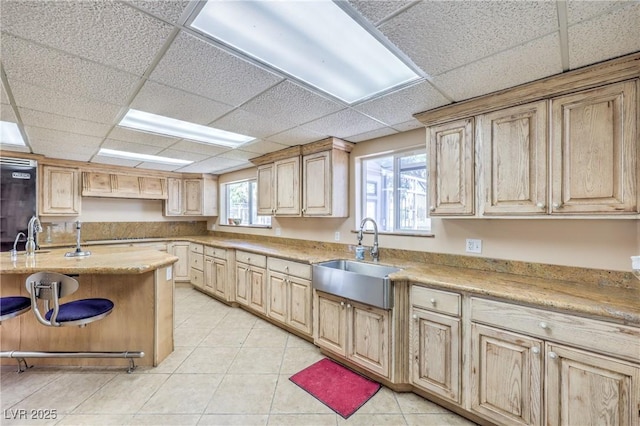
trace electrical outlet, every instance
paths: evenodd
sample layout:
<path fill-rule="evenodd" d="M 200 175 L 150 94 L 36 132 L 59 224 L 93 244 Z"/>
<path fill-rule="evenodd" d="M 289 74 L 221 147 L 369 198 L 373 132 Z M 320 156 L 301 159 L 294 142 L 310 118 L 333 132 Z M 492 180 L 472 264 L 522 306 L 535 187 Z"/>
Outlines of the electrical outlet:
<path fill-rule="evenodd" d="M 478 239 L 466 239 L 466 252 L 473 253 L 481 253 L 482 251 L 482 240 Z"/>
<path fill-rule="evenodd" d="M 276 236 L 280 236 L 281 234 L 281 229 L 280 227 L 276 227 L 275 230 L 275 234 Z"/>
<path fill-rule="evenodd" d="M 340 232 L 338 231 L 336 231 L 334 235 L 334 240 L 337 241 L 335 242 L 340 241 Z"/>

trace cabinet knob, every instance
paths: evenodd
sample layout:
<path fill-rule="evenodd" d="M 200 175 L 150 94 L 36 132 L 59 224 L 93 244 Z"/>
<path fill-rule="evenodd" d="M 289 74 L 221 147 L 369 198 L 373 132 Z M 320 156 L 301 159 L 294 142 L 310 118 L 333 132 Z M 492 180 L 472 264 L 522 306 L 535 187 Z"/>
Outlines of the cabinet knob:
<path fill-rule="evenodd" d="M 434 307 L 436 304 L 436 300 L 435 298 L 431 298 L 430 301 L 430 302 Z"/>
<path fill-rule="evenodd" d="M 531 350 L 533 354 L 538 354 L 540 353 L 540 349 L 537 347 L 532 347 L 532 349 Z"/>
<path fill-rule="evenodd" d="M 554 352 L 552 351 L 548 353 L 549 358 L 554 359 L 555 359 L 559 356 Z"/>
<path fill-rule="evenodd" d="M 540 322 L 539 325 L 540 328 L 547 330 L 549 328 L 547 324 L 548 323 L 542 322 Z"/>
<path fill-rule="evenodd" d="M 344 307 L 345 303 L 344 302 L 340 302 L 340 305 Z"/>
<path fill-rule="evenodd" d="M 558 203 L 553 203 L 553 205 L 552 205 L 554 209 L 557 209 L 562 207 L 562 204 Z"/>
<path fill-rule="evenodd" d="M 351 305 L 349 304 L 347 304 L 347 308 L 351 308 Z"/>
<path fill-rule="evenodd" d="M 428 209 L 432 212 L 434 212 L 435 211 L 435 207 L 434 206 L 430 206 L 430 209 Z"/>
<path fill-rule="evenodd" d="M 417 314 L 413 314 L 412 317 L 414 320 L 418 320 L 418 316 Z"/>
<path fill-rule="evenodd" d="M 541 202 L 538 202 L 536 205 L 537 207 L 541 209 L 545 208 L 545 204 Z"/>

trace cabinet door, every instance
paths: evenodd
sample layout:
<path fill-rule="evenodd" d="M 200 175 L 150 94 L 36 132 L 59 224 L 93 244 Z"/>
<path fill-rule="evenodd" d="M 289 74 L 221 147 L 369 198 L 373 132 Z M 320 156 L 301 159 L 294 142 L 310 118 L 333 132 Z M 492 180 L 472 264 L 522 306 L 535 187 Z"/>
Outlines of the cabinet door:
<path fill-rule="evenodd" d="M 266 298 L 266 270 L 262 268 L 251 267 L 249 270 L 249 280 L 250 290 L 249 307 L 261 313 L 266 314 L 267 299 Z"/>
<path fill-rule="evenodd" d="M 640 417 L 638 411 L 640 370 L 639 366 L 595 354 L 555 344 L 547 344 L 546 353 L 546 409 L 548 425 L 619 425 L 640 425 Z"/>
<path fill-rule="evenodd" d="M 227 264 L 226 260 L 215 258 L 213 260 L 213 275 L 215 278 L 213 281 L 213 292 L 220 297 L 226 300 L 227 296 L 227 290 L 226 292 L 227 282 Z"/>
<path fill-rule="evenodd" d="M 236 301 L 241 304 L 247 306 L 249 305 L 250 290 L 249 279 L 249 269 L 248 265 L 241 263 L 236 263 Z"/>
<path fill-rule="evenodd" d="M 203 198 L 202 189 L 203 183 L 201 179 L 183 179 L 184 193 L 184 215 L 203 215 L 203 210 L 202 202 Z"/>
<path fill-rule="evenodd" d="M 636 191 L 640 142 L 637 138 L 637 106 L 636 81 L 621 83 L 552 99 L 552 213 L 604 213 L 608 214 L 633 213 L 637 211 L 637 195 Z"/>
<path fill-rule="evenodd" d="M 167 178 L 167 199 L 165 202 L 165 215 L 168 216 L 182 215 L 182 180 L 174 178 Z"/>
<path fill-rule="evenodd" d="M 295 277 L 289 278 L 288 312 L 288 316 L 287 323 L 291 326 L 306 334 L 311 335 L 312 331 L 312 288 L 311 281 Z"/>
<path fill-rule="evenodd" d="M 348 302 L 347 306 L 348 312 L 348 328 L 349 332 L 348 336 L 347 357 L 364 367 L 382 376 L 389 377 L 390 338 L 389 315 L 388 311 L 365 305 L 352 302 Z"/>
<path fill-rule="evenodd" d="M 300 168 L 300 157 L 297 156 L 292 158 L 278 161 L 274 163 L 274 173 L 275 181 L 274 185 L 275 191 L 275 215 L 286 215 L 299 216 L 301 212 L 300 199 L 300 177 L 301 173 Z"/>
<path fill-rule="evenodd" d="M 43 166 L 42 199 L 42 203 L 40 211 L 40 215 L 67 215 L 76 216 L 80 214 L 80 209 L 81 203 L 79 187 L 79 172 L 77 169 Z"/>
<path fill-rule="evenodd" d="M 126 175 L 118 174 L 112 174 L 112 187 L 114 194 L 125 197 L 133 197 L 138 198 L 140 195 L 140 184 L 139 177 L 135 176 Z"/>
<path fill-rule="evenodd" d="M 331 150 L 310 155 L 303 156 L 303 175 L 302 179 L 303 185 L 303 208 L 302 213 L 306 216 L 329 216 L 332 212 L 332 180 L 331 175 L 332 171 L 331 156 Z"/>
<path fill-rule="evenodd" d="M 344 356 L 346 355 L 346 304 L 343 300 L 325 295 L 317 292 L 317 317 L 315 323 L 314 338 L 316 344 L 321 347 Z"/>
<path fill-rule="evenodd" d="M 272 215 L 275 213 L 274 202 L 274 194 L 273 187 L 274 183 L 273 174 L 273 164 L 258 166 L 257 175 L 257 215 Z"/>
<path fill-rule="evenodd" d="M 430 192 L 430 214 L 434 216 L 442 215 L 443 216 L 470 215 L 474 214 L 474 169 L 473 164 L 474 154 L 473 131 L 473 119 L 465 119 L 437 126 L 433 126 L 428 129 L 428 147 L 430 166 L 429 170 Z"/>
<path fill-rule="evenodd" d="M 421 309 L 413 308 L 412 313 L 412 321 L 410 326 L 411 379 L 413 384 L 457 403 L 461 403 L 460 390 L 461 383 L 460 372 L 460 319 L 427 311 Z"/>
<path fill-rule="evenodd" d="M 517 334 L 472 323 L 471 382 L 471 410 L 483 415 L 499 424 L 520 425 L 540 425 L 542 421 L 542 376 L 541 361 L 542 341 Z"/>
<path fill-rule="evenodd" d="M 523 214 L 530 215 L 547 214 L 547 104 L 545 100 L 537 103 L 513 107 L 481 116 L 479 120 L 481 135 L 483 185 L 484 194 L 480 196 L 483 200 L 482 215 Z"/>
<path fill-rule="evenodd" d="M 179 281 L 190 281 L 189 270 L 189 243 L 174 243 L 171 249 L 171 253 L 179 259 L 173 266 L 174 270 L 174 281 L 178 282 Z"/>
<path fill-rule="evenodd" d="M 216 287 L 216 275 L 215 270 L 214 259 L 209 256 L 204 256 L 204 289 L 212 293 Z"/>
<path fill-rule="evenodd" d="M 269 289 L 268 293 L 269 295 L 268 316 L 285 324 L 287 320 L 287 293 L 288 281 L 286 277 L 282 274 L 274 272 L 270 272 L 268 281 Z"/>
<path fill-rule="evenodd" d="M 140 184 L 140 194 L 143 198 L 156 199 L 167 199 L 167 193 L 166 178 L 141 177 L 139 178 Z"/>

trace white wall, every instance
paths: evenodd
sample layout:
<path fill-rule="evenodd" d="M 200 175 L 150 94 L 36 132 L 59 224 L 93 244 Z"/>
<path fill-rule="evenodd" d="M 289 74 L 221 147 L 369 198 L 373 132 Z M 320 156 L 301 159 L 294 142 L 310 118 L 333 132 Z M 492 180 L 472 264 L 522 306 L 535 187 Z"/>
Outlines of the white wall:
<path fill-rule="evenodd" d="M 640 254 L 640 220 L 608 219 L 446 219 L 432 218 L 433 238 L 384 235 L 380 237 L 380 247 L 465 255 L 464 247 L 466 238 L 477 238 L 482 240 L 482 257 L 624 271 L 630 271 L 630 256 Z M 425 144 L 425 129 L 412 131 L 364 142 L 358 143 L 351 154 L 350 203 L 351 216 L 346 219 L 273 218 L 271 229 L 256 229 L 215 225 L 215 230 L 275 236 L 276 228 L 280 228 L 282 237 L 332 242 L 336 231 L 340 232 L 340 243 L 356 244 L 355 227 L 355 157 Z M 252 168 L 220 176 L 220 184 L 237 180 L 255 177 L 255 169 Z M 370 244 L 372 237 L 367 235 L 363 243 Z M 210 222 L 209 229 L 213 229 L 214 222 Z"/>

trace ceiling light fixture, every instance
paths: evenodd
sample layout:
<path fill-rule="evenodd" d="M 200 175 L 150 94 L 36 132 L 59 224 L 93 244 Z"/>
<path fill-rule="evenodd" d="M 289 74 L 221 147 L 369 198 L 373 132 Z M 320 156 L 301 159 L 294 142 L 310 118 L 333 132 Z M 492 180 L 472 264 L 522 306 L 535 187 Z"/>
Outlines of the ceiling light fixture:
<path fill-rule="evenodd" d="M 235 148 L 247 142 L 254 140 L 255 138 L 210 127 L 150 113 L 134 109 L 129 109 L 127 113 L 120 122 L 119 126 L 126 127 L 137 130 L 168 136 L 182 138 L 198 142 Z"/>
<path fill-rule="evenodd" d="M 391 51 L 391 44 L 382 42 L 382 36 L 375 37 L 375 28 L 366 29 L 344 10 L 349 7 L 330 0 L 305 1 L 208 1 L 190 23 L 190 27 L 242 54 L 289 75 L 345 102 L 351 104 L 404 85 L 421 78 L 417 71 L 399 57 L 400 53 Z"/>
<path fill-rule="evenodd" d="M 104 156 L 122 159 L 141 161 L 165 164 L 181 165 L 185 165 L 193 163 L 193 161 L 172 158 L 152 155 L 135 153 L 123 151 L 101 148 L 98 153 L 99 156 Z"/>
<path fill-rule="evenodd" d="M 19 146 L 26 146 L 25 142 L 19 129 L 17 123 L 2 121 L 0 121 L 0 143 L 3 144 Z"/>

